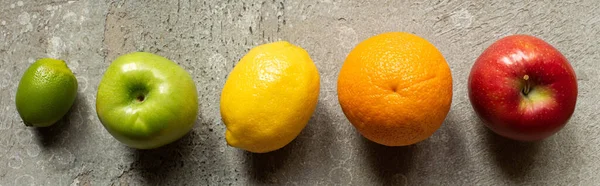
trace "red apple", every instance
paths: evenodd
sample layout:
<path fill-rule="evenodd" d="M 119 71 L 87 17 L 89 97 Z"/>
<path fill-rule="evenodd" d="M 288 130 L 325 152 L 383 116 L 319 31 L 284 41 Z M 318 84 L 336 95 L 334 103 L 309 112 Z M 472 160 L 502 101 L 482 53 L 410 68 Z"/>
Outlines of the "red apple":
<path fill-rule="evenodd" d="M 530 141 L 543 139 L 552 135 L 558 131 L 568 122 L 574 111 L 578 92 L 575 72 L 565 57 L 555 48 L 541 39 L 526 35 L 513 35 L 501 39 L 494 43 L 482 53 L 476 61 L 471 70 L 468 82 L 469 99 L 476 113 L 491 130 L 498 134 L 515 140 Z"/>

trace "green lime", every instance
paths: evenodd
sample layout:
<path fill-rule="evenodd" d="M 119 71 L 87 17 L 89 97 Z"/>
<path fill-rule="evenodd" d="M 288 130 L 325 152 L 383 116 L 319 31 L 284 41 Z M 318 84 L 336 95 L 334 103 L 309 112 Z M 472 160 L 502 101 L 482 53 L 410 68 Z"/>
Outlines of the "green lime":
<path fill-rule="evenodd" d="M 68 112 L 75 100 L 77 93 L 77 81 L 73 73 L 67 66 L 65 62 L 61 60 L 46 58 L 38 60 L 29 67 L 25 72 L 19 83 L 16 95 L 16 106 L 18 111 L 26 126 L 43 127 L 50 126 L 58 121 Z"/>

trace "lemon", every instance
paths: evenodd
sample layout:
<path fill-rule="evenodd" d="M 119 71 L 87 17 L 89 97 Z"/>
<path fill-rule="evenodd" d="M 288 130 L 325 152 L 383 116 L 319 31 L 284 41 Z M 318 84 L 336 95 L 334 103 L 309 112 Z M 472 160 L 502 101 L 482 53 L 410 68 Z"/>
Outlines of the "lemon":
<path fill-rule="evenodd" d="M 231 146 L 257 153 L 263 153 L 280 149 L 295 139 L 306 125 L 315 109 L 318 99 L 320 83 L 318 70 L 307 52 L 303 49 L 284 41 L 281 41 L 258 46 L 249 51 L 239 62 L 230 73 L 222 91 L 220 105 L 222 118 L 227 129 L 225 136 L 227 143 Z"/>
<path fill-rule="evenodd" d="M 38 60 L 29 67 L 25 72 L 19 83 L 16 95 L 16 106 L 18 111 L 26 126 L 43 127 L 51 126 L 63 117 L 71 107 L 76 97 L 77 91 L 77 81 L 73 73 L 67 66 L 65 62 L 61 60 L 46 58 Z"/>

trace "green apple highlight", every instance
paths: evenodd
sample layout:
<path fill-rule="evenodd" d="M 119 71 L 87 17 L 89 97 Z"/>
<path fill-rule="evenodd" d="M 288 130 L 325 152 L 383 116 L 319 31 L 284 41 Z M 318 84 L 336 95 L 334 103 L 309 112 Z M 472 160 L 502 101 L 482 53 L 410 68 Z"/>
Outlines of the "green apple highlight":
<path fill-rule="evenodd" d="M 189 73 L 175 63 L 161 56 L 144 52 L 135 52 L 118 57 L 109 67 L 100 82 L 98 90 L 96 104 L 96 110 L 100 120 L 109 133 L 121 142 L 131 147 L 141 149 L 152 149 L 168 144 L 182 137 L 192 129 L 198 112 L 198 102 L 196 86 Z"/>

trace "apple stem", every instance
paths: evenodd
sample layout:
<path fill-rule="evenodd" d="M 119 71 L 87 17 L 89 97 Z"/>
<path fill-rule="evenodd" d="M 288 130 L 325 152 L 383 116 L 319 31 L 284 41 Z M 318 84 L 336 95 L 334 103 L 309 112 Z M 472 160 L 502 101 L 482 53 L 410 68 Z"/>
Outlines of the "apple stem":
<path fill-rule="evenodd" d="M 531 85 L 529 84 L 532 84 L 528 81 L 529 77 L 528 75 L 524 75 L 523 79 L 525 80 L 525 84 L 524 86 L 523 93 L 524 95 L 528 95 L 528 93 L 529 93 L 531 89 Z"/>
<path fill-rule="evenodd" d="M 145 98 L 144 95 L 140 95 L 136 97 L 137 101 L 142 102 L 143 102 Z"/>

